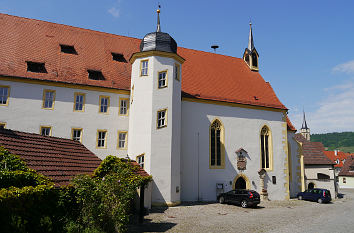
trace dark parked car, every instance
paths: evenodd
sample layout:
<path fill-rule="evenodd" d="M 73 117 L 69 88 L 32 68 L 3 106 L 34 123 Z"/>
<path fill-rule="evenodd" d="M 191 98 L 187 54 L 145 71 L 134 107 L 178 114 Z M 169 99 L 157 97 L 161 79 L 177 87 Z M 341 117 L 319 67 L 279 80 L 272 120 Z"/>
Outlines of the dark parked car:
<path fill-rule="evenodd" d="M 223 204 L 224 203 L 228 203 L 239 204 L 242 206 L 241 207 L 245 208 L 249 206 L 256 207 L 260 202 L 260 196 L 257 192 L 252 190 L 236 189 L 237 190 L 232 190 L 228 192 L 224 193 L 218 195 L 217 200 L 218 198 L 219 203 Z"/>
<path fill-rule="evenodd" d="M 303 192 L 298 193 L 297 196 L 299 200 L 305 200 L 316 201 L 319 203 L 330 202 L 331 200 L 331 194 L 329 190 L 325 189 L 314 188 L 314 189 L 307 190 Z"/>

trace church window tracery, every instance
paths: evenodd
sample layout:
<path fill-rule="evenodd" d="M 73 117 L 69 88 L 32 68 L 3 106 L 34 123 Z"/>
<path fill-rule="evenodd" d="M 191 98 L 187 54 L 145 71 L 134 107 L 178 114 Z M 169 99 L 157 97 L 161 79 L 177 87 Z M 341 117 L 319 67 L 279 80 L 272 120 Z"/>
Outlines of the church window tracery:
<path fill-rule="evenodd" d="M 224 166 L 224 141 L 223 137 L 224 137 L 223 127 L 220 121 L 216 119 L 212 123 L 210 127 L 210 168 L 223 168 Z"/>
<path fill-rule="evenodd" d="M 272 167 L 272 160 L 271 162 L 272 157 L 271 144 L 271 133 L 268 127 L 266 126 L 264 126 L 261 131 L 260 140 L 261 138 L 261 168 L 267 169 L 271 169 Z"/>

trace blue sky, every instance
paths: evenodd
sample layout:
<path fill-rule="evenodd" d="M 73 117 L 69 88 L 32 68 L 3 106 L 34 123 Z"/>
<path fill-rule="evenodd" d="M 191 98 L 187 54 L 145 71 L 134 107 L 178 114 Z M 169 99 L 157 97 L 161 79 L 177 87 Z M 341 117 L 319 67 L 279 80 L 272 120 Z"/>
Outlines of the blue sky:
<path fill-rule="evenodd" d="M 161 30 L 172 35 L 180 46 L 205 51 L 211 51 L 210 45 L 215 43 L 219 45 L 218 53 L 236 57 L 241 57 L 248 40 L 249 20 L 252 19 L 255 45 L 260 55 L 260 72 L 266 81 L 270 82 L 279 98 L 289 109 L 289 116 L 297 128 L 301 127 L 303 107 L 305 109 L 311 133 L 354 131 L 354 1 L 329 0 L 315 1 L 283 1 L 263 0 L 243 1 L 229 0 L 219 1 L 205 0 L 185 1 L 160 0 L 161 7 Z M 147 33 L 156 30 L 156 10 L 158 1 L 148 0 L 59 0 L 0 0 L 0 12 L 25 17 L 37 19 L 116 34 L 141 38 Z"/>

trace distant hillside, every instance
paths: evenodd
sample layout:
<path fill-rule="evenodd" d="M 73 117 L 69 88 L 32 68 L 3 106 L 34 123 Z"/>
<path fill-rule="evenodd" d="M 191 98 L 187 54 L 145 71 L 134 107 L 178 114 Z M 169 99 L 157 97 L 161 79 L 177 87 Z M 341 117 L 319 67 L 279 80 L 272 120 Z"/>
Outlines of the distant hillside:
<path fill-rule="evenodd" d="M 318 142 L 322 142 L 325 147 L 328 147 L 328 150 L 340 149 L 341 151 L 354 153 L 354 132 L 344 132 L 342 133 L 333 133 L 319 134 L 315 134 L 311 135 L 311 141 Z"/>

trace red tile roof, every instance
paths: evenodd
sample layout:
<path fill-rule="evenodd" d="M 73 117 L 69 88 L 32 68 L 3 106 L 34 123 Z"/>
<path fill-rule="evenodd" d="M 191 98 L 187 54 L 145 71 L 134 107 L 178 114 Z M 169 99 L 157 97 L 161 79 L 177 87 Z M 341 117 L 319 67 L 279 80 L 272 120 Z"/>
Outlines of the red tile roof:
<path fill-rule="evenodd" d="M 287 129 L 291 131 L 298 131 L 296 129 L 291 122 L 288 116 L 286 116 L 287 125 Z"/>
<path fill-rule="evenodd" d="M 0 129 L 0 145 L 6 149 L 11 153 L 20 156 L 27 164 L 31 168 L 52 179 L 55 184 L 60 185 L 68 184 L 73 177 L 78 174 L 90 174 L 100 165 L 101 161 L 99 158 L 78 141 L 54 137 L 43 136 L 36 134 L 22 132 L 5 129 Z"/>
<path fill-rule="evenodd" d="M 60 185 L 66 185 L 75 175 L 82 174 L 91 174 L 100 164 L 102 160 L 98 157 L 79 142 L 68 139 L 44 136 L 36 134 L 28 133 L 6 129 L 0 129 L 0 145 L 6 149 L 11 153 L 19 156 L 26 162 L 29 167 L 46 176 L 52 179 L 55 184 Z M 131 161 L 131 164 L 139 168 L 136 174 L 143 176 L 150 176 L 136 161 Z"/>
<path fill-rule="evenodd" d="M 343 161 L 347 159 L 351 154 L 349 153 L 344 152 L 340 151 L 337 151 L 337 155 L 336 156 L 335 151 L 324 151 L 325 154 L 331 161 L 336 162 L 338 158 L 339 162 L 339 164 L 337 164 L 334 166 L 339 168 L 343 167 Z"/>
<path fill-rule="evenodd" d="M 113 61 L 111 52 L 120 53 L 128 60 L 132 54 L 139 51 L 140 39 L 116 35 L 47 22 L 2 14 L 0 14 L 0 75 L 10 77 L 19 77 L 23 78 L 104 87 L 125 90 L 130 90 L 131 63 Z M 251 71 L 242 59 L 184 48 L 178 48 L 178 54 L 186 59 L 182 67 L 182 88 L 183 96 L 211 100 L 275 108 L 280 109 L 287 109 L 276 96 L 270 84 L 264 80 L 258 72 Z M 48 73 L 39 73 L 27 72 L 26 61 L 44 62 Z M 87 69 L 101 70 L 106 79 L 98 81 L 88 79 Z M 78 55 L 61 53 L 59 44 L 73 45 Z"/>
<path fill-rule="evenodd" d="M 349 176 L 354 177 L 354 156 L 352 155 L 350 156 L 348 156 L 347 159 L 344 164 L 339 174 L 339 176 Z"/>
<path fill-rule="evenodd" d="M 313 142 L 306 140 L 301 134 L 297 134 L 296 133 L 295 138 L 297 141 L 302 143 L 303 150 L 304 160 L 305 165 L 334 165 L 335 163 L 328 158 L 324 153 L 324 147 L 322 143 L 320 142 Z"/>

